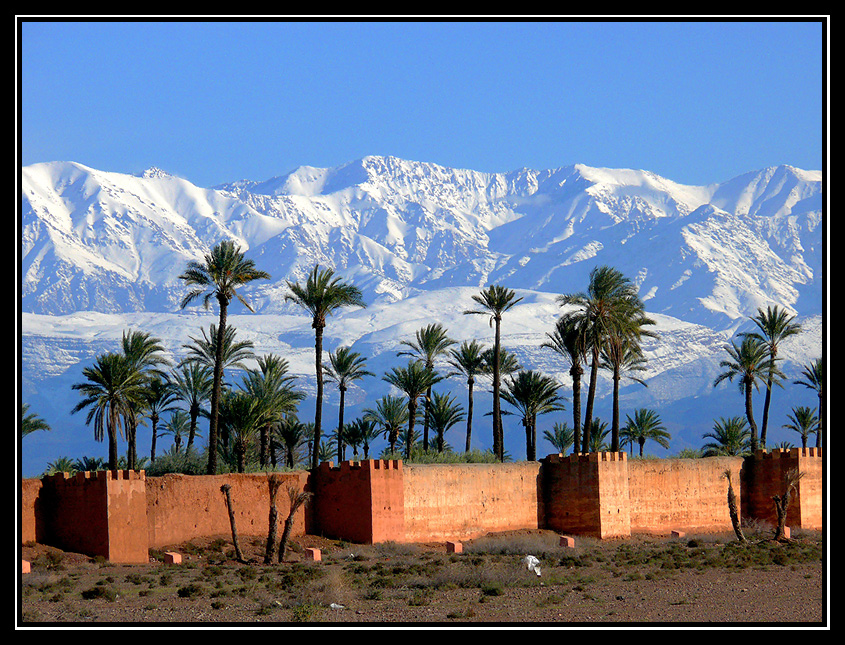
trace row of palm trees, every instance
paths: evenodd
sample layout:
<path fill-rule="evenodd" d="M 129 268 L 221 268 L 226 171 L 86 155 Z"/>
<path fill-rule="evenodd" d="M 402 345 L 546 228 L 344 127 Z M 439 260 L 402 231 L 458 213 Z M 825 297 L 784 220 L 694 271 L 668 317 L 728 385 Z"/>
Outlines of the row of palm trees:
<path fill-rule="evenodd" d="M 232 446 L 241 470 L 252 436 L 260 436 L 258 452 L 261 465 L 267 464 L 273 433 L 299 438 L 283 440 L 289 461 L 306 432 L 312 468 L 326 455 L 322 439 L 323 381 L 336 382 L 340 395 L 337 429 L 333 438 L 340 461 L 347 443 L 355 449 L 378 431 L 386 435 L 392 452 L 402 436 L 406 458 L 415 440 L 415 422 L 423 417 L 422 450 L 429 450 L 429 430 L 434 432 L 436 448 L 443 451 L 445 430 L 466 419 L 466 450 L 470 451 L 473 416 L 473 388 L 478 375 L 490 375 L 493 393 L 492 420 L 493 454 L 502 462 L 505 458 L 502 418 L 502 398 L 522 415 L 528 459 L 536 459 L 536 416 L 564 409 L 559 382 L 536 371 L 521 369 L 514 356 L 501 346 L 501 327 L 505 314 L 521 300 L 514 291 L 494 284 L 471 297 L 476 307 L 463 312 L 468 315 L 486 315 L 495 331 L 493 348 L 486 349 L 475 340 L 457 344 L 438 323 L 420 329 L 413 340 L 400 341 L 404 349 L 396 355 L 409 357 L 407 365 L 391 369 L 382 379 L 403 392 L 405 399 L 388 395 L 350 424 L 344 423 L 345 392 L 353 382 L 370 375 L 364 358 L 346 346 L 329 353 L 329 362 L 323 363 L 323 333 L 329 316 L 347 306 L 365 307 L 360 289 L 341 280 L 331 269 L 315 266 L 303 283 L 288 282 L 286 298 L 309 313 L 315 336 L 316 407 L 313 425 L 296 420 L 296 406 L 305 396 L 294 388 L 284 359 L 271 355 L 258 358 L 258 369 L 246 369 L 244 361 L 252 355 L 249 341 L 236 342 L 234 328 L 227 324 L 228 304 L 236 297 L 252 312 L 252 306 L 237 292 L 241 286 L 270 276 L 253 265 L 233 242 L 223 241 L 199 261 L 192 261 L 180 277 L 190 289 L 181 307 L 201 298 L 205 308 L 216 300 L 220 318 L 201 339 L 192 337 L 187 358 L 168 375 L 161 369 L 165 362 L 159 341 L 139 332 L 124 334 L 123 352 L 104 354 L 83 372 L 88 381 L 73 386 L 85 397 L 72 411 L 90 408 L 87 423 L 94 422 L 95 438 L 109 437 L 109 468 L 117 464 L 117 431 L 127 435 L 130 465 L 135 458 L 134 440 L 138 417 L 144 409 L 153 426 L 152 461 L 155 457 L 156 426 L 161 413 L 174 410 L 173 401 L 187 402 L 188 450 L 194 444 L 202 401 L 210 399 L 207 474 L 217 473 L 217 451 Z M 640 340 L 656 337 L 634 285 L 616 269 L 602 265 L 591 272 L 587 292 L 561 295 L 557 301 L 565 310 L 544 344 L 568 361 L 573 384 L 571 447 L 577 452 L 588 452 L 598 444 L 594 436 L 603 431 L 593 415 L 599 367 L 609 369 L 613 379 L 613 405 L 609 450 L 615 450 L 651 439 L 667 446 L 668 435 L 653 410 L 639 410 L 620 428 L 619 383 L 624 375 L 642 383 L 634 374 L 645 366 Z M 765 375 L 768 386 L 763 425 L 763 446 L 772 384 L 778 383 L 777 344 L 787 332 L 777 337 L 746 334 L 740 347 L 732 344 L 734 361 L 715 383 L 738 376 L 745 393 L 755 385 L 745 371 L 745 347 L 767 347 L 768 361 L 757 361 L 755 374 Z M 466 377 L 469 398 L 466 412 L 450 395 L 432 391 L 438 382 L 457 373 Z M 224 368 L 239 366 L 246 372 L 238 391 L 224 384 Z M 584 415 L 581 419 L 581 386 L 586 369 L 590 369 Z M 455 372 L 438 375 L 434 362 L 445 357 Z M 185 424 L 185 413 L 167 423 L 165 429 L 181 436 L 173 427 Z M 557 426 L 546 438 L 564 436 L 566 428 Z M 750 394 L 746 394 L 748 416 L 754 430 Z M 762 313 L 759 325 L 766 334 Z"/>

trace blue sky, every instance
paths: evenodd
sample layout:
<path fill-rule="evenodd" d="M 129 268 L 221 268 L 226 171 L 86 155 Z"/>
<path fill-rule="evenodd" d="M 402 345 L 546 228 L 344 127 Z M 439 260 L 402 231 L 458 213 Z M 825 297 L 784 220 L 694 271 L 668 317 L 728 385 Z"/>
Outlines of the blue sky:
<path fill-rule="evenodd" d="M 102 170 L 133 173 L 155 165 L 204 187 L 239 179 L 264 180 L 304 165 L 331 167 L 369 155 L 387 155 L 488 172 L 502 172 L 525 167 L 544 169 L 574 164 L 646 169 L 687 185 L 724 181 L 748 171 L 779 164 L 821 170 L 823 163 L 825 25 L 820 22 L 602 22 L 469 21 L 465 22 L 34 22 L 22 21 L 20 49 L 20 160 L 23 165 L 46 161 L 74 161 Z"/>

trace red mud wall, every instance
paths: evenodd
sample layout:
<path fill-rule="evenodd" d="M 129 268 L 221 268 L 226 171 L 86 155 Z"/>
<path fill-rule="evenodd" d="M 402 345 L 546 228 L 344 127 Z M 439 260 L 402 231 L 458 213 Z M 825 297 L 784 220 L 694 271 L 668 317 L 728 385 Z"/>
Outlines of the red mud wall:
<path fill-rule="evenodd" d="M 604 538 L 629 536 L 631 529 L 627 455 L 623 452 L 617 453 L 604 452 L 570 456 L 550 455 L 544 460 L 545 523 L 547 528 L 560 532 Z"/>
<path fill-rule="evenodd" d="M 743 498 L 742 512 L 743 516 L 754 517 L 772 524 L 777 523 L 777 515 L 772 496 L 784 494 L 787 473 L 794 470 L 802 474 L 797 487 L 797 494 L 791 500 L 787 515 L 786 524 L 791 527 L 811 529 L 822 529 L 822 519 L 823 461 L 820 450 L 815 448 L 794 448 L 790 450 L 773 450 L 769 452 L 759 451 L 746 460 L 744 479 L 745 489 L 749 491 Z"/>
<path fill-rule="evenodd" d="M 741 473 L 744 460 L 740 457 L 721 457 L 693 459 L 659 459 L 633 460 L 628 462 L 631 532 L 656 533 L 665 534 L 674 529 L 704 532 L 730 531 L 732 526 L 727 503 L 727 481 L 722 474 L 729 469 L 732 473 L 732 485 L 739 504 L 741 499 Z"/>
<path fill-rule="evenodd" d="M 269 528 L 269 488 L 267 474 L 231 474 L 208 476 L 170 474 L 159 477 L 149 477 L 146 481 L 146 511 L 150 548 L 176 544 L 202 536 L 231 536 L 231 528 L 225 494 L 220 489 L 225 484 L 229 484 L 237 531 L 244 536 L 266 536 Z M 305 489 L 308 472 L 274 473 L 274 476 L 284 479 L 276 498 L 280 525 L 287 517 L 290 509 L 287 488 L 292 485 L 299 493 Z M 307 507 L 297 512 L 292 530 L 292 536 L 304 535 L 308 511 Z"/>
<path fill-rule="evenodd" d="M 466 539 L 492 532 L 524 528 L 541 528 L 544 518 L 540 470 L 541 462 L 519 462 L 500 464 L 404 465 L 405 542 L 422 542 L 431 540 Z"/>
<path fill-rule="evenodd" d="M 314 514 L 314 529 L 321 535 L 334 538 L 341 538 L 364 544 L 391 541 L 404 542 L 404 509 L 403 466 L 401 461 L 376 460 L 366 460 L 358 462 L 343 461 L 336 468 L 332 462 L 323 462 L 315 472 L 313 487 L 315 495 Z"/>

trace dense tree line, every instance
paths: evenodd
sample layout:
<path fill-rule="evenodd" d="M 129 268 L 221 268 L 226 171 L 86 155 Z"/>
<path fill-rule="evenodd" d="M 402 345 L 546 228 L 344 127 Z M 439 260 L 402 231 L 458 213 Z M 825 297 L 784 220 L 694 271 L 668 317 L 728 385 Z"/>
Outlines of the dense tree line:
<path fill-rule="evenodd" d="M 508 312 L 522 300 L 513 290 L 494 284 L 472 296 L 472 305 L 464 314 L 486 316 L 495 333 L 492 348 L 473 340 L 458 343 L 439 322 L 418 329 L 413 339 L 401 339 L 397 358 L 408 358 L 381 377 L 402 395 L 387 394 L 348 423 L 344 416 L 345 393 L 356 381 L 377 376 L 368 370 L 365 357 L 345 346 L 333 349 L 324 363 L 323 334 L 330 315 L 346 307 L 366 307 L 359 289 L 338 277 L 332 269 L 315 266 L 303 283 L 287 282 L 286 299 L 308 312 L 314 332 L 316 394 L 314 422 L 298 419 L 298 406 L 305 398 L 283 357 L 272 354 L 255 356 L 252 342 L 240 340 L 226 317 L 233 297 L 253 309 L 238 291 L 242 286 L 271 276 L 254 265 L 233 242 L 225 241 L 213 248 L 201 261 L 192 261 L 180 277 L 189 289 L 181 303 L 183 308 L 199 298 L 206 308 L 216 302 L 219 320 L 183 346 L 186 357 L 174 366 L 167 360 L 160 340 L 140 331 L 124 331 L 120 351 L 102 353 L 82 372 L 85 380 L 72 386 L 82 397 L 71 413 L 87 410 L 86 424 L 93 427 L 95 441 L 108 440 L 108 462 L 62 460 L 50 467 L 74 470 L 94 466 L 138 468 L 140 462 L 149 468 L 157 461 L 157 438 L 170 435 L 174 443 L 162 457 L 171 458 L 204 459 L 204 473 L 215 474 L 224 468 L 244 472 L 252 463 L 261 469 L 318 465 L 321 460 L 344 460 L 350 447 L 354 458 L 369 458 L 371 445 L 381 436 L 388 442 L 383 456 L 408 458 L 452 452 L 444 437 L 455 426 L 465 422 L 465 454 L 473 459 L 474 394 L 478 378 L 490 383 L 492 393 L 491 426 L 491 460 L 506 461 L 502 416 L 517 415 L 525 433 L 526 460 L 537 459 L 537 417 L 566 411 L 562 383 L 538 371 L 523 367 L 500 341 Z M 586 291 L 563 294 L 556 300 L 563 310 L 542 346 L 562 358 L 572 381 L 571 427 L 567 417 L 542 435 L 560 454 L 629 449 L 642 456 L 647 440 L 668 448 L 671 437 L 655 410 L 636 409 L 622 423 L 619 402 L 620 381 L 626 377 L 645 385 L 637 374 L 646 368 L 642 339 L 658 337 L 632 282 L 613 267 L 601 266 L 592 269 Z M 785 378 L 779 367 L 779 343 L 800 332 L 800 325 L 779 307 L 771 307 L 752 318 L 758 330 L 731 340 L 714 387 L 726 380 L 738 382 L 746 415 L 716 420 L 700 451 L 685 451 L 681 456 L 738 455 L 766 448 L 773 386 L 781 386 Z M 814 434 L 816 447 L 823 446 L 823 367 L 821 359 L 805 367 L 798 384 L 818 392 L 819 408 L 794 407 L 785 427 L 798 433 L 805 448 Z M 612 412 L 610 427 L 594 414 L 599 369 L 610 372 L 612 385 Z M 340 397 L 336 429 L 324 437 L 322 412 L 325 382 L 336 385 Z M 444 380 L 457 375 L 466 381 L 466 407 L 456 397 L 435 388 Z M 137 457 L 137 426 L 149 422 L 152 436 L 149 461 Z M 23 405 L 22 435 L 50 428 Z M 752 403 L 753 391 L 766 388 L 762 422 L 757 426 Z M 200 418 L 209 419 L 205 452 L 196 448 Z M 127 443 L 126 458 L 118 457 L 118 435 Z M 242 377 L 238 384 L 226 381 L 235 367 Z"/>

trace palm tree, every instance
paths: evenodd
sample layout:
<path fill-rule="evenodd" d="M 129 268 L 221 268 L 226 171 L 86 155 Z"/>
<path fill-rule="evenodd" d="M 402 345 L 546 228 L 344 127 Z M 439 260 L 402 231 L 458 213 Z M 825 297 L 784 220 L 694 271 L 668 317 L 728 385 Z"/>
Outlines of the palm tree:
<path fill-rule="evenodd" d="M 289 365 L 287 360 L 273 354 L 267 354 L 257 359 L 258 369 L 249 369 L 243 379 L 242 389 L 247 393 L 259 401 L 264 420 L 259 429 L 259 464 L 263 469 L 269 461 L 269 445 L 272 426 L 278 423 L 284 415 L 294 412 L 298 404 L 304 397 L 303 393 L 295 391 L 291 385 L 296 378 L 287 374 Z"/>
<path fill-rule="evenodd" d="M 345 395 L 349 385 L 356 380 L 360 380 L 367 376 L 375 376 L 372 372 L 365 370 L 366 360 L 359 353 L 351 351 L 350 347 L 339 347 L 336 352 L 329 354 L 329 364 L 323 365 L 326 381 L 337 383 L 340 396 L 337 431 L 341 432 L 344 426 L 344 417 Z M 344 446 L 342 441 L 338 441 L 338 449 L 337 458 L 339 462 L 344 460 Z"/>
<path fill-rule="evenodd" d="M 285 449 L 285 460 L 288 467 L 293 468 L 297 460 L 297 452 L 306 441 L 309 434 L 309 429 L 306 424 L 299 421 L 295 415 L 287 415 L 275 426 L 274 433 L 280 440 Z"/>
<path fill-rule="evenodd" d="M 473 408 L 473 390 L 476 376 L 483 374 L 485 363 L 483 352 L 483 346 L 475 340 L 470 342 L 464 341 L 459 348 L 450 350 L 451 359 L 448 363 L 457 369 L 459 373 L 466 377 L 468 392 L 468 402 L 466 420 L 466 452 L 471 451 L 471 443 Z"/>
<path fill-rule="evenodd" d="M 567 423 L 556 422 L 551 430 L 545 430 L 543 435 L 546 440 L 557 450 L 559 454 L 563 455 L 571 448 L 575 445 L 575 434 L 572 428 L 569 427 Z"/>
<path fill-rule="evenodd" d="M 766 344 L 769 354 L 771 367 L 766 380 L 766 391 L 762 421 L 760 431 L 760 445 L 762 449 L 766 450 L 766 442 L 768 421 L 771 398 L 772 386 L 776 381 L 776 374 L 773 368 L 778 360 L 778 350 L 780 342 L 801 332 L 801 326 L 793 322 L 796 316 L 791 316 L 777 306 L 768 306 L 766 313 L 759 307 L 756 316 L 751 318 L 761 332 L 750 334 Z"/>
<path fill-rule="evenodd" d="M 633 331 L 630 336 L 617 333 L 608 337 L 607 342 L 601 353 L 602 361 L 600 367 L 608 369 L 612 372 L 613 391 L 612 406 L 611 439 L 611 451 L 616 453 L 619 449 L 619 393 L 620 381 L 624 373 L 635 382 L 647 387 L 645 381 L 633 375 L 633 372 L 644 371 L 647 361 L 642 352 L 635 334 L 654 336 L 652 332 L 638 331 Z M 632 321 L 632 327 L 642 325 L 655 323 L 644 317 L 638 321 Z"/>
<path fill-rule="evenodd" d="M 262 404 L 261 400 L 244 391 L 226 391 L 220 401 L 220 425 L 227 428 L 232 441 L 236 459 L 238 473 L 245 473 L 245 461 L 247 453 L 254 444 L 260 427 L 265 423 L 267 413 Z"/>
<path fill-rule="evenodd" d="M 377 428 L 377 421 L 371 417 L 363 416 L 354 420 L 343 429 L 342 437 L 353 449 L 353 459 L 358 460 L 358 447 L 361 446 L 363 450 L 363 458 L 368 460 L 370 443 L 379 436 L 380 432 Z"/>
<path fill-rule="evenodd" d="M 755 453 L 758 449 L 758 429 L 753 415 L 752 398 L 752 388 L 757 389 L 759 380 L 768 378 L 770 374 L 780 377 L 784 376 L 772 363 L 767 346 L 763 342 L 751 335 L 744 335 L 739 348 L 733 341 L 725 348 L 731 359 L 720 361 L 720 367 L 728 368 L 714 380 L 714 387 L 725 379 L 732 380 L 737 377 L 739 387 L 745 398 L 745 410 L 751 433 L 750 440 L 751 451 Z"/>
<path fill-rule="evenodd" d="M 590 437 L 590 444 L 585 452 L 604 452 L 609 450 L 609 446 L 606 442 L 607 435 L 610 434 L 610 430 L 607 426 L 607 422 L 603 422 L 600 418 L 596 417 L 591 420 Z"/>
<path fill-rule="evenodd" d="M 24 437 L 33 432 L 40 431 L 47 431 L 51 430 L 50 426 L 44 420 L 34 413 L 28 413 L 29 408 L 29 404 L 22 404 L 22 414 L 21 437 Z"/>
<path fill-rule="evenodd" d="M 249 340 L 236 340 L 237 331 L 235 327 L 227 325 L 223 337 L 223 345 L 221 353 L 222 366 L 221 379 L 225 378 L 225 371 L 231 368 L 247 370 L 247 362 L 255 358 L 253 351 L 254 343 Z M 216 324 L 210 324 L 208 334 L 205 329 L 201 329 L 202 338 L 189 337 L 192 343 L 181 346 L 187 350 L 186 357 L 181 361 L 180 365 L 196 363 L 206 367 L 213 374 L 217 353 L 218 330 Z M 226 383 L 223 379 L 220 386 L 225 387 Z"/>
<path fill-rule="evenodd" d="M 711 438 L 716 441 L 707 443 L 702 446 L 702 453 L 703 457 L 716 456 L 742 456 L 748 454 L 751 432 L 747 426 L 747 419 L 737 416 L 729 418 L 720 418 L 715 423 L 712 431 L 704 434 L 702 438 Z"/>
<path fill-rule="evenodd" d="M 550 339 L 540 346 L 552 349 L 569 361 L 570 365 L 569 373 L 573 383 L 573 443 L 576 453 L 580 450 L 581 444 L 581 379 L 584 373 L 583 364 L 586 360 L 586 351 L 587 341 L 584 327 L 578 324 L 578 319 L 566 314 L 557 320 L 554 331 L 545 335 Z"/>
<path fill-rule="evenodd" d="M 818 413 L 818 431 L 816 435 L 816 447 L 821 449 L 822 445 L 826 446 L 826 441 L 822 440 L 824 425 L 823 421 L 824 413 L 823 385 L 824 379 L 823 358 L 819 358 L 809 365 L 805 366 L 802 372 L 803 380 L 797 380 L 792 383 L 798 385 L 802 385 L 817 392 L 819 402 Z"/>
<path fill-rule="evenodd" d="M 663 447 L 668 449 L 671 436 L 663 425 L 659 416 L 654 410 L 642 408 L 635 410 L 633 418 L 629 415 L 626 415 L 627 420 L 626 427 L 626 435 L 636 440 L 639 446 L 639 456 L 643 458 L 643 451 L 644 445 L 647 440 L 653 440 Z"/>
<path fill-rule="evenodd" d="M 319 265 L 315 265 L 304 284 L 287 282 L 289 293 L 284 297 L 308 311 L 312 318 L 312 327 L 315 331 L 315 364 L 317 391 L 314 427 L 314 445 L 312 451 L 312 468 L 316 468 L 318 464 L 321 425 L 323 390 L 322 363 L 322 339 L 327 317 L 343 307 L 354 306 L 365 307 L 360 290 L 353 285 L 345 283 L 329 268 L 321 271 Z"/>
<path fill-rule="evenodd" d="M 396 443 L 400 430 L 408 423 L 409 415 L 408 406 L 402 398 L 388 394 L 378 401 L 375 409 L 366 409 L 363 414 L 367 418 L 374 419 L 387 437 L 390 453 L 395 452 Z"/>
<path fill-rule="evenodd" d="M 129 331 L 122 334 L 122 350 L 132 369 L 138 371 L 147 384 L 154 375 L 164 375 L 159 366 L 168 365 L 169 361 L 161 355 L 165 350 L 160 340 L 145 332 Z M 141 409 L 136 409 L 133 414 L 125 418 L 127 438 L 127 456 L 128 468 L 133 471 L 137 466 L 136 433 L 136 421 Z M 146 401 L 145 395 L 142 402 Z"/>
<path fill-rule="evenodd" d="M 151 378 L 144 394 L 144 408 L 146 416 L 150 418 L 152 436 L 151 440 L 150 461 L 155 463 L 156 446 L 158 431 L 158 423 L 162 414 L 174 411 L 176 409 L 174 405 L 180 398 L 172 382 L 155 375 Z"/>
<path fill-rule="evenodd" d="M 269 279 L 269 274 L 256 269 L 253 261 L 245 258 L 239 247 L 229 240 L 225 240 L 214 247 L 204 258 L 203 262 L 191 261 L 183 274 L 179 276 L 190 287 L 195 287 L 182 299 L 181 308 L 186 307 L 189 303 L 202 296 L 204 307 L 208 309 L 211 299 L 216 298 L 219 308 L 219 320 L 216 337 L 208 444 L 208 459 L 207 474 L 217 474 L 218 415 L 223 371 L 223 351 L 228 309 L 231 300 L 234 296 L 252 312 L 252 307 L 236 290 L 242 286 L 259 279 Z"/>
<path fill-rule="evenodd" d="M 517 409 L 522 415 L 522 422 L 526 435 L 526 460 L 531 461 L 536 461 L 536 419 L 538 414 L 544 414 L 564 409 L 561 398 L 558 394 L 559 384 L 552 378 L 532 370 L 524 370 L 517 373 L 515 377 L 505 379 L 505 387 L 502 393 L 502 398 Z"/>
<path fill-rule="evenodd" d="M 445 329 L 441 324 L 437 323 L 426 326 L 415 333 L 416 341 L 402 340 L 400 344 L 411 348 L 410 351 L 399 351 L 396 356 L 411 356 L 423 362 L 427 369 L 433 372 L 436 358 L 447 352 L 450 346 L 457 343 L 448 337 Z M 423 444 L 423 450 L 428 451 L 429 421 L 429 416 L 428 412 L 431 404 L 431 385 L 425 393 Z"/>
<path fill-rule="evenodd" d="M 445 448 L 445 433 L 455 425 L 464 419 L 463 407 L 456 402 L 456 398 L 451 396 L 447 393 L 435 392 L 427 413 L 432 430 L 436 439 L 437 449 L 437 453 L 442 453 Z"/>
<path fill-rule="evenodd" d="M 186 451 L 191 452 L 197 431 L 197 420 L 200 415 L 208 416 L 201 406 L 210 399 L 213 383 L 213 368 L 205 366 L 201 363 L 192 361 L 181 364 L 177 371 L 173 371 L 169 377 L 177 398 L 187 404 L 190 420 L 190 424 Z"/>
<path fill-rule="evenodd" d="M 162 436 L 173 436 L 173 451 L 177 454 L 181 451 L 182 441 L 188 431 L 190 422 L 188 413 L 181 409 L 175 409 L 168 420 L 163 424 Z"/>
<path fill-rule="evenodd" d="M 108 457 L 110 470 L 117 470 L 118 466 L 117 435 L 123 433 L 122 418 L 131 417 L 142 399 L 145 384 L 141 373 L 133 369 L 126 357 L 121 354 L 111 352 L 97 356 L 94 365 L 83 369 L 82 373 L 87 381 L 71 385 L 72 389 L 80 391 L 84 398 L 71 410 L 72 414 L 90 406 L 85 425 L 94 424 L 94 441 L 103 441 L 104 436 L 108 436 Z"/>
<path fill-rule="evenodd" d="M 819 419 L 816 413 L 816 409 L 803 406 L 792 407 L 792 414 L 788 415 L 789 422 L 782 427 L 798 432 L 801 436 L 802 442 L 802 448 L 806 448 L 809 435 L 818 432 L 819 428 Z"/>
<path fill-rule="evenodd" d="M 405 459 L 410 458 L 412 439 L 414 435 L 413 430 L 417 414 L 418 400 L 428 391 L 429 387 L 441 381 L 443 377 L 437 375 L 426 367 L 421 361 L 410 359 L 407 367 L 393 368 L 382 379 L 402 391 L 407 396 L 408 420 L 408 429 L 405 453 Z"/>
<path fill-rule="evenodd" d="M 482 315 L 489 315 L 489 324 L 495 327 L 495 332 L 492 363 L 493 369 L 493 451 L 500 461 L 504 461 L 503 431 L 501 418 L 500 395 L 501 379 L 500 372 L 501 364 L 500 360 L 501 346 L 501 321 L 504 314 L 524 298 L 517 298 L 514 291 L 498 285 L 491 285 L 478 295 L 473 295 L 472 299 L 479 305 L 481 309 L 465 310 L 463 314 Z"/>
<path fill-rule="evenodd" d="M 591 271 L 587 293 L 576 293 L 560 295 L 557 300 L 560 305 L 574 305 L 579 308 L 571 314 L 573 324 L 577 325 L 585 336 L 585 348 L 591 352 L 591 373 L 585 414 L 583 444 L 585 453 L 591 442 L 589 434 L 591 426 L 601 352 L 605 347 L 608 338 L 615 336 L 632 336 L 638 338 L 637 331 L 642 327 L 636 323 L 644 319 L 644 305 L 638 296 L 636 286 L 618 270 L 607 266 L 599 266 Z"/>

